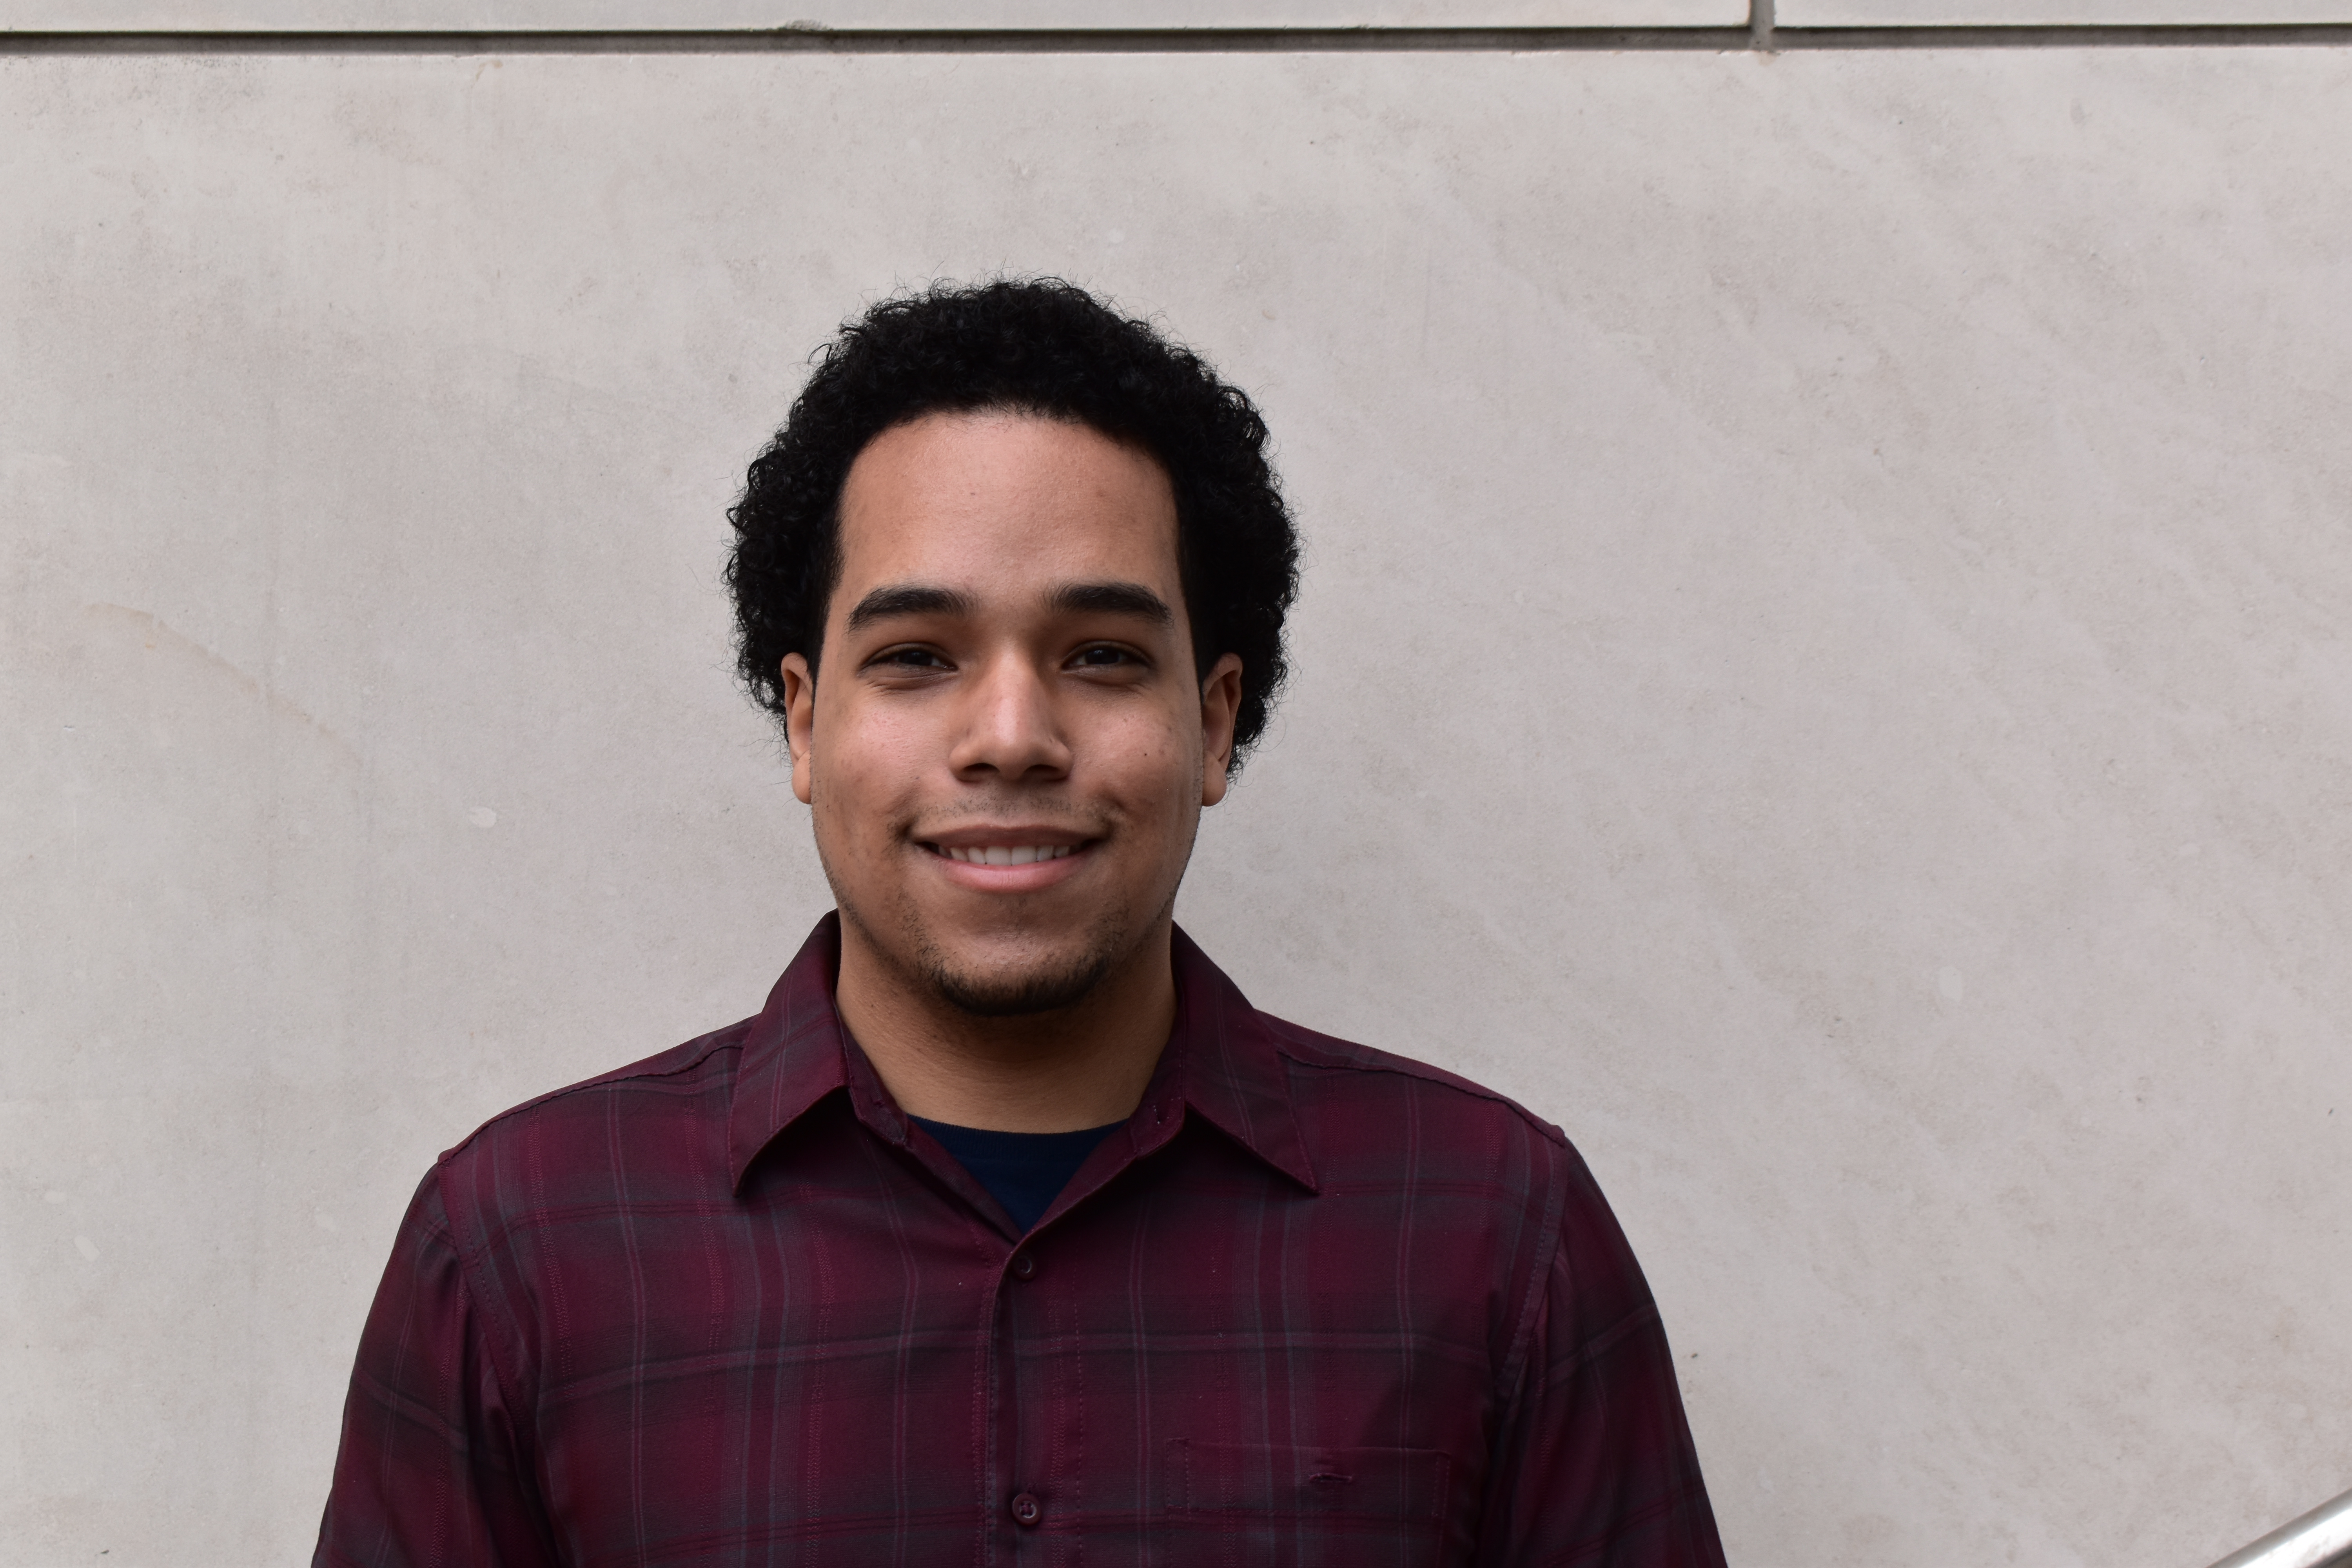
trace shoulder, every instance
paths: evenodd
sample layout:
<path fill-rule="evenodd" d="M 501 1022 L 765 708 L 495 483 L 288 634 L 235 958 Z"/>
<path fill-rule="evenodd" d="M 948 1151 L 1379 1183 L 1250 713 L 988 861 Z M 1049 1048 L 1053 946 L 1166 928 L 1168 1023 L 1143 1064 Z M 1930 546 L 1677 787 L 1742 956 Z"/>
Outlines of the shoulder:
<path fill-rule="evenodd" d="M 1554 1268 L 1567 1267 L 1576 1276 L 1578 1308 L 1647 1300 L 1638 1270 L 1610 1206 L 1582 1159 L 1563 1131 L 1498 1091 L 1428 1063 L 1328 1036 L 1260 1013 L 1291 1081 L 1293 1104 L 1325 1194 L 1374 1201 L 1375 1210 L 1426 1237 L 1442 1236 L 1452 1261 L 1445 1272 L 1458 1281 L 1488 1280 L 1498 1330 L 1497 1353 L 1514 1359 L 1526 1343 Z"/>
<path fill-rule="evenodd" d="M 663 1102 L 687 1105 L 716 1093 L 722 1098 L 732 1079 L 742 1046 L 754 1019 L 745 1019 L 637 1061 L 532 1098 L 491 1118 L 441 1156 L 444 1164 L 482 1152 L 486 1146 L 587 1119 L 601 1120 L 621 1108 L 643 1110 Z"/>
<path fill-rule="evenodd" d="M 612 1201 L 615 1188 L 670 1186 L 725 1167 L 727 1116 L 732 1085 L 752 1019 L 746 1019 L 655 1055 L 536 1097 L 490 1118 L 438 1158 L 432 1177 L 459 1241 L 477 1240 L 501 1217 Z"/>
<path fill-rule="evenodd" d="M 1261 1013 L 1258 1016 L 1288 1068 L 1294 1107 L 1319 1172 L 1346 1184 L 1399 1175 L 1518 1213 L 1534 1226 L 1529 1238 L 1548 1242 L 1561 1227 L 1614 1224 L 1587 1165 L 1562 1130 L 1500 1092 L 1423 1061 L 1339 1038 Z"/>
<path fill-rule="evenodd" d="M 1573 1152 L 1563 1131 L 1501 1093 L 1432 1064 L 1318 1032 L 1264 1013 L 1257 1014 L 1279 1053 L 1292 1067 L 1292 1080 L 1311 1096 L 1338 1093 L 1352 1100 L 1437 1110 L 1450 1121 L 1518 1135 Z"/>

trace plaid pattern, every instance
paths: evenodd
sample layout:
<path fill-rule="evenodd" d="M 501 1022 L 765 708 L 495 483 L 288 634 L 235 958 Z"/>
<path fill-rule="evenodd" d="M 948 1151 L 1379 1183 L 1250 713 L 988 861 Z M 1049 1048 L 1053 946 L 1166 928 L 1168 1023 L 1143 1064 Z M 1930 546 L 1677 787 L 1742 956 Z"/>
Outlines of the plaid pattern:
<path fill-rule="evenodd" d="M 1179 932 L 1177 1027 L 1144 1101 L 1025 1237 L 956 1163 L 896 1108 L 832 1009 L 838 927 L 826 918 L 754 1018 L 499 1116 L 436 1163 L 409 1208 L 362 1340 L 315 1564 L 1720 1564 L 1722 1556 L 1655 1308 L 1626 1243 L 1585 1167 L 1558 1131 L 1465 1080 L 1263 1016 Z"/>

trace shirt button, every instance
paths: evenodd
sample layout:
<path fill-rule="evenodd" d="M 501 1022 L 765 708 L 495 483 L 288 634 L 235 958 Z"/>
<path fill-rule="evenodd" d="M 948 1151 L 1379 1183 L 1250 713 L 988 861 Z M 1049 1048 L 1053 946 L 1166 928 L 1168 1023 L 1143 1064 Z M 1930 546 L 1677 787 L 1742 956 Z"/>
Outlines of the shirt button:
<path fill-rule="evenodd" d="M 1012 1499 L 1011 1512 L 1015 1521 L 1023 1527 L 1035 1527 L 1042 1519 L 1042 1505 L 1033 1494 L 1024 1492 Z"/>
<path fill-rule="evenodd" d="M 1010 1260 L 1010 1269 L 1014 1278 L 1024 1281 L 1034 1278 L 1037 1271 L 1036 1262 L 1031 1255 L 1025 1252 L 1016 1252 Z M 1031 1501 L 1034 1507 L 1034 1498 Z"/>

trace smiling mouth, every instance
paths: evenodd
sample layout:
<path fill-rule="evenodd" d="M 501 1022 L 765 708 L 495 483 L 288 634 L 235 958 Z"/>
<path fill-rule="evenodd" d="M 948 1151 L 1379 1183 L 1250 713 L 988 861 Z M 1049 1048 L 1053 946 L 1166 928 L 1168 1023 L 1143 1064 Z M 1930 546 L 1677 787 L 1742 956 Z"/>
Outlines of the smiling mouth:
<path fill-rule="evenodd" d="M 955 847 L 931 844 L 925 846 L 935 854 L 967 864 L 992 866 L 1019 866 L 1066 858 L 1077 852 L 1084 846 L 1073 845 L 986 846 Z"/>

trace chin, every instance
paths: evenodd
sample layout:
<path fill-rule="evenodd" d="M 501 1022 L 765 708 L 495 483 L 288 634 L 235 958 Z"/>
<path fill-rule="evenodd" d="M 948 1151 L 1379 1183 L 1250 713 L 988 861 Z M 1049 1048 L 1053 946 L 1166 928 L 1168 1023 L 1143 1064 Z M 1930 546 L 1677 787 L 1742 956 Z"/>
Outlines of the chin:
<path fill-rule="evenodd" d="M 1012 962 L 966 962 L 927 942 L 921 959 L 922 980 L 937 997 L 961 1011 L 982 1017 L 1011 1017 L 1054 1012 L 1075 1005 L 1092 993 L 1109 971 L 1118 954 L 1110 944 L 1096 942 L 1080 944 L 1076 952 L 1051 955 L 1028 955 Z"/>
<path fill-rule="evenodd" d="M 1152 922 L 1134 921 L 1126 906 L 1097 910 L 1093 919 L 1076 926 L 1056 921 L 1045 929 L 959 929 L 960 922 L 923 918 L 925 911 L 907 909 L 898 946 L 900 973 L 940 1001 L 971 1016 L 1001 1018 L 1052 1013 L 1082 1004 L 1135 950 Z"/>

